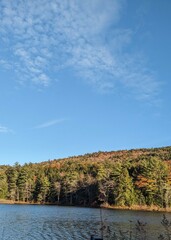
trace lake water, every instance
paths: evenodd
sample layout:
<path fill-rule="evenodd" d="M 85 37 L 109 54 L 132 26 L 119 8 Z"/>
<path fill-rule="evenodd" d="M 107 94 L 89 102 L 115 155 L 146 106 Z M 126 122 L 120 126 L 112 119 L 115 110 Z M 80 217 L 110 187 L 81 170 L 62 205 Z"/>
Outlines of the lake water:
<path fill-rule="evenodd" d="M 89 240 L 91 234 L 100 235 L 101 234 L 100 229 L 101 225 L 100 216 L 100 210 L 91 208 L 64 207 L 54 206 L 25 205 L 8 205 L 0 204 L 0 239 L 3 240 L 60 240 Z M 164 214 L 157 212 L 143 212 L 137 211 L 115 210 L 110 210 L 102 209 L 102 215 L 104 224 L 110 227 L 111 235 L 115 232 L 117 233 L 121 230 L 125 232 L 130 229 L 134 232 L 135 228 L 135 223 L 139 220 L 142 222 L 146 222 L 147 239 L 152 240 L 156 240 L 158 235 L 163 232 L 163 228 L 161 224 L 162 216 Z M 171 221 L 171 214 L 166 215 Z M 104 239 L 110 239 L 109 237 Z"/>

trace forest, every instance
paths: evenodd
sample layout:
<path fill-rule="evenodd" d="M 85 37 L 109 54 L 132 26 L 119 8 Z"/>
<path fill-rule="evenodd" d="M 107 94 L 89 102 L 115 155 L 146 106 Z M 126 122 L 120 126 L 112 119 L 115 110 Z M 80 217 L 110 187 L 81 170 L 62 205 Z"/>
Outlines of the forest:
<path fill-rule="evenodd" d="M 140 149 L 106 152 L 99 152 L 78 156 L 70 157 L 63 159 L 56 159 L 38 163 L 29 163 L 22 165 L 16 163 L 12 166 L 6 165 L 0 165 L 0 199 L 11 200 L 17 202 L 48 204 L 67 205 L 86 206 L 97 207 L 101 205 L 128 207 L 136 205 L 141 206 L 157 206 L 161 208 L 167 208 L 171 207 L 171 147 L 161 147 L 163 148 Z"/>

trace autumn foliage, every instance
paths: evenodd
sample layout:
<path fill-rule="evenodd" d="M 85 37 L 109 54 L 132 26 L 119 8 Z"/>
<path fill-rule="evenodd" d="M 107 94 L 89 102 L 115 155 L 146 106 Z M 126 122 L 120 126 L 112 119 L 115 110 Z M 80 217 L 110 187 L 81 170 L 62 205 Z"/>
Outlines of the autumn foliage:
<path fill-rule="evenodd" d="M 91 154 L 86 154 L 82 156 L 71 157 L 64 159 L 52 160 L 37 164 L 29 163 L 22 166 L 17 163 L 13 166 L 0 166 L 0 198 L 10 200 L 37 203 L 47 203 L 63 205 L 97 206 L 104 204 L 119 206 L 146 205 L 152 205 L 166 208 L 171 206 L 171 147 L 165 147 L 165 148 L 143 149 L 117 151 L 109 152 L 99 152 Z"/>

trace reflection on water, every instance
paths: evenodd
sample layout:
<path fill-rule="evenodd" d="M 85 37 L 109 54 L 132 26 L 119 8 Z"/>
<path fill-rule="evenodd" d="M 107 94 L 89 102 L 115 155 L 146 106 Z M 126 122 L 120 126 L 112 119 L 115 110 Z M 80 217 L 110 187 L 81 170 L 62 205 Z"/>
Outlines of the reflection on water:
<path fill-rule="evenodd" d="M 5 240 L 55 240 L 59 239 L 68 240 L 89 240 L 91 234 L 95 234 L 100 235 L 100 213 L 99 209 L 69 207 L 48 206 L 17 205 L 0 205 L 0 239 Z M 143 212 L 116 210 L 102 210 L 104 223 L 109 226 L 112 232 L 118 232 L 119 230 L 126 231 L 131 229 L 134 230 L 136 221 L 139 220 L 147 223 L 147 239 L 157 239 L 156 237 L 161 231 L 162 227 L 160 223 L 162 218 L 162 213 Z M 167 214 L 168 218 L 171 218 L 171 214 Z"/>

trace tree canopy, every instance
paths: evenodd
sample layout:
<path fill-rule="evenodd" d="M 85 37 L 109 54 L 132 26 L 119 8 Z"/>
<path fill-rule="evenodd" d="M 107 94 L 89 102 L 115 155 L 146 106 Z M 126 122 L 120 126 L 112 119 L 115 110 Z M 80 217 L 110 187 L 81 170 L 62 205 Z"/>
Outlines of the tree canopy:
<path fill-rule="evenodd" d="M 64 205 L 98 206 L 102 204 L 107 204 L 121 206 L 144 205 L 155 205 L 161 207 L 171 207 L 171 170 L 170 165 L 171 161 L 171 147 L 147 149 L 128 150 L 112 152 L 101 152 L 62 159 L 49 161 L 36 164 L 29 163 L 22 166 L 18 163 L 13 166 L 0 166 L 0 198 L 16 201 L 20 201 L 36 203 L 48 203 Z"/>

